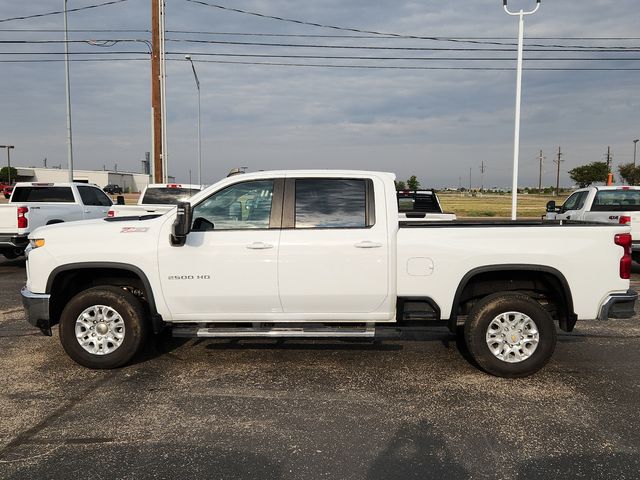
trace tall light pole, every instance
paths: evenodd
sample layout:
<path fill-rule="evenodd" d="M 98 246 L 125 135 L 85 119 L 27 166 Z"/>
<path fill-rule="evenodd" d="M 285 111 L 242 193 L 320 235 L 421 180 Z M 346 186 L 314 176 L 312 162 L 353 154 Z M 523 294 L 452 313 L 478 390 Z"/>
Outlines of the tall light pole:
<path fill-rule="evenodd" d="M 523 50 L 524 28 L 524 16 L 536 13 L 540 6 L 541 0 L 536 0 L 536 6 L 533 10 L 529 11 L 520 10 L 519 12 L 510 12 L 507 6 L 507 0 L 503 0 L 503 6 L 506 13 L 512 16 L 519 16 L 518 50 L 517 67 L 515 119 L 514 146 L 513 174 L 512 193 L 512 220 L 515 220 L 517 216 L 517 195 L 518 173 L 518 167 L 520 143 L 520 118 L 521 102 L 522 80 Z"/>
<path fill-rule="evenodd" d="M 634 141 L 633 139 L 634 147 L 633 166 L 633 170 L 632 185 L 635 185 L 636 181 L 636 158 L 637 144 L 640 140 L 640 139 L 635 139 Z"/>
<path fill-rule="evenodd" d="M 73 183 L 73 158 L 72 135 L 71 112 L 70 87 L 69 72 L 68 39 L 67 16 L 67 0 L 63 0 L 64 16 L 64 35 L 65 43 L 64 41 L 65 61 L 65 87 L 66 91 L 67 135 L 68 157 L 68 165 L 69 181 Z"/>
<path fill-rule="evenodd" d="M 203 185 L 202 178 L 202 167 L 201 134 L 201 100 L 200 83 L 196 71 L 194 64 L 190 55 L 185 55 L 185 59 L 189 61 L 191 65 L 197 89 L 198 111 L 198 131 L 197 135 L 198 141 L 198 168 L 197 172 L 198 178 L 198 183 L 201 187 Z"/>
<path fill-rule="evenodd" d="M 11 171 L 10 154 L 10 150 L 16 148 L 12 145 L 0 145 L 0 148 L 5 148 L 7 151 L 8 172 L 8 183 L 11 184 Z"/>

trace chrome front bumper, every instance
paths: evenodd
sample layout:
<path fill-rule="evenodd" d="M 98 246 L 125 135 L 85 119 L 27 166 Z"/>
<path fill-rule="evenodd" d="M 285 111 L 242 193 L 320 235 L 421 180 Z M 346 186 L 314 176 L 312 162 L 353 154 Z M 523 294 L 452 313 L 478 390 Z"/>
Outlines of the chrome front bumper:
<path fill-rule="evenodd" d="M 44 294 L 34 293 L 28 290 L 26 286 L 21 289 L 22 301 L 25 311 L 27 321 L 32 325 L 40 329 L 44 335 L 51 336 L 51 323 L 49 313 L 49 304 L 50 294 Z"/>
<path fill-rule="evenodd" d="M 619 319 L 632 318 L 635 314 L 635 304 L 638 294 L 636 291 L 629 289 L 626 293 L 612 294 L 609 296 L 600 309 L 598 320 L 607 320 L 610 318 Z"/>

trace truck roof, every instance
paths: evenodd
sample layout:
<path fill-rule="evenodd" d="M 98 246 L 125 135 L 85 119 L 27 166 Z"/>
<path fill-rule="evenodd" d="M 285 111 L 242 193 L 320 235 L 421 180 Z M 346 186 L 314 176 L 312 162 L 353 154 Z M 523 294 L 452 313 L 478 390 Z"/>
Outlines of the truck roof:
<path fill-rule="evenodd" d="M 13 187 L 68 187 L 73 185 L 78 186 L 98 186 L 92 183 L 76 182 L 17 182 Z"/>
<path fill-rule="evenodd" d="M 157 183 L 153 184 L 148 184 L 146 188 L 182 188 L 187 189 L 202 190 L 202 186 L 200 185 L 189 184 L 175 183 Z"/>

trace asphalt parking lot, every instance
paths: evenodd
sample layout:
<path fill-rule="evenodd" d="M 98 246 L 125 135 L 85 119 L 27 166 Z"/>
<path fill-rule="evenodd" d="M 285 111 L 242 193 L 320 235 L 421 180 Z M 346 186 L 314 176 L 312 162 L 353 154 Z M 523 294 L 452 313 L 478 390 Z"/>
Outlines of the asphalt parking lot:
<path fill-rule="evenodd" d="M 527 379 L 505 380 L 485 375 L 465 360 L 452 334 L 436 327 L 420 341 L 386 341 L 379 344 L 318 341 L 275 342 L 174 339 L 166 336 L 153 339 L 135 364 L 115 371 L 91 371 L 74 364 L 63 351 L 55 330 L 53 339 L 45 337 L 25 323 L 18 293 L 25 279 L 24 261 L 0 261 L 0 479 L 90 478 L 94 479 L 187 478 L 234 478 L 443 479 L 640 478 L 640 318 L 599 324 L 581 322 L 571 334 L 562 333 L 553 359 L 541 373 Z M 640 270 L 634 270 L 634 285 L 640 288 Z"/>

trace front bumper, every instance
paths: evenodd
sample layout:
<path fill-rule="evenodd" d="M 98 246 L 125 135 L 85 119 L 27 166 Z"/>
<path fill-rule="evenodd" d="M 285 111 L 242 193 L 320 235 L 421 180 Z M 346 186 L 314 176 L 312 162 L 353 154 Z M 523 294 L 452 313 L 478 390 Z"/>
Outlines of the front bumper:
<path fill-rule="evenodd" d="M 44 335 L 51 336 L 51 323 L 49 313 L 49 304 L 50 294 L 40 294 L 29 291 L 26 286 L 21 289 L 22 301 L 25 310 L 27 321 L 32 325 L 40 329 Z"/>
<path fill-rule="evenodd" d="M 630 318 L 635 315 L 635 304 L 638 294 L 636 291 L 629 289 L 626 293 L 612 294 L 610 295 L 601 307 L 598 320 L 607 320 L 610 318 L 621 319 Z"/>

